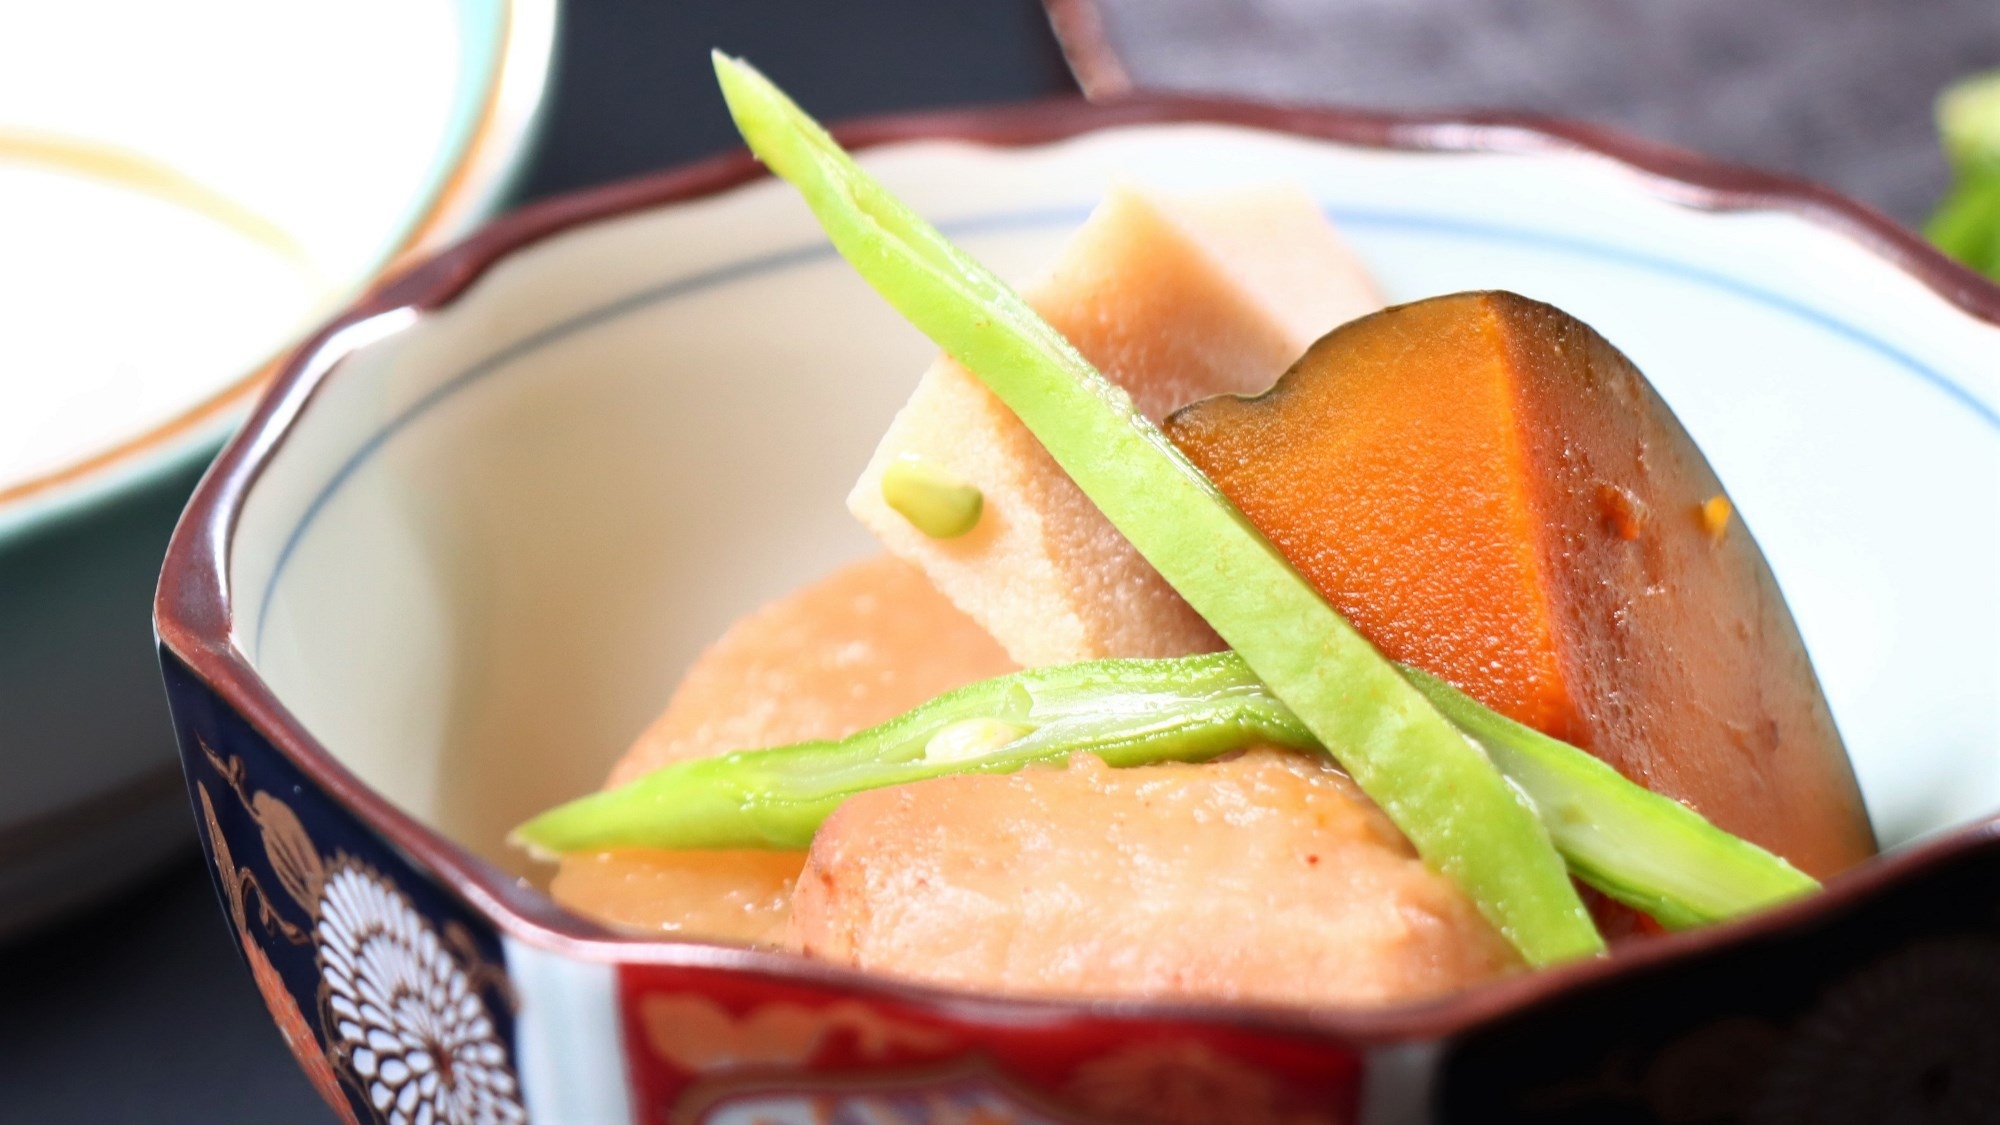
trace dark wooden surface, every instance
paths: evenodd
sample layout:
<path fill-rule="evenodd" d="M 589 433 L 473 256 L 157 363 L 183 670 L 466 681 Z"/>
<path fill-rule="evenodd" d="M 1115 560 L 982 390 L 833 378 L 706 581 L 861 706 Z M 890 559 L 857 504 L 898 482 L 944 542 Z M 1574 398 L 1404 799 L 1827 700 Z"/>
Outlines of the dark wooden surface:
<path fill-rule="evenodd" d="M 1095 13 L 1111 52 L 1131 81 L 1139 86 L 1383 107 L 1428 108 L 1472 106 L 1518 108 L 1589 118 L 1727 158 L 1822 180 L 1909 223 L 1920 222 L 1943 189 L 1946 171 L 1934 137 L 1931 108 L 1937 89 L 1956 76 L 2000 65 L 2000 2 L 1976 0 L 1066 0 L 1084 16 Z M 1101 67 L 1095 77 L 1113 83 L 1118 76 Z"/>
<path fill-rule="evenodd" d="M 734 140 L 705 56 L 712 44 L 753 58 L 821 113 L 837 116 L 957 103 L 1022 99 L 1074 89 L 1036 2 L 1026 0 L 565 0 L 559 59 L 545 132 L 519 187 L 521 198 L 535 198 L 637 173 L 716 150 Z M 47 933 L 0 947 L 0 1123 L 7 1125 L 259 1125 L 333 1122 L 284 1049 L 234 948 L 208 878 L 192 856 L 192 820 L 185 860 L 146 886 Z"/>

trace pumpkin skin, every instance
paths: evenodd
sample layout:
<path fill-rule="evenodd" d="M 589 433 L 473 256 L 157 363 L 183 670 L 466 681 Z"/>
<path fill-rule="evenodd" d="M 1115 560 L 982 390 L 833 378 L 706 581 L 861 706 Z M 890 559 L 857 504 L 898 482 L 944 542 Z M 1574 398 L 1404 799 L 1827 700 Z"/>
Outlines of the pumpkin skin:
<path fill-rule="evenodd" d="M 1165 431 L 1323 594 L 1387 655 L 1438 674 L 1502 713 L 1591 751 L 1639 784 L 1687 803 L 1724 828 L 1761 844 L 1822 879 L 1873 855 L 1876 846 L 1857 784 L 1797 630 L 1764 557 L 1699 449 L 1634 365 L 1591 327 L 1551 306 L 1501 291 L 1434 297 L 1360 318 L 1324 336 L 1264 395 L 1208 398 L 1171 415 Z"/>

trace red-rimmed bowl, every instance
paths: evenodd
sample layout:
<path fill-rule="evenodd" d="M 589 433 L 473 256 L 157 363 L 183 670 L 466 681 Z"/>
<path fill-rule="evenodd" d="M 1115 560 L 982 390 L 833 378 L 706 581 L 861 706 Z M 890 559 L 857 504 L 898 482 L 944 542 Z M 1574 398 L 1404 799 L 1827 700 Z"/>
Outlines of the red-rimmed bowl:
<path fill-rule="evenodd" d="M 916 987 L 772 952 L 618 937 L 553 906 L 499 839 L 524 814 L 595 785 L 701 645 L 751 606 L 869 548 L 839 502 L 930 350 L 840 264 L 792 194 L 736 155 L 538 206 L 417 267 L 336 321 L 300 352 L 197 493 L 168 556 L 155 615 L 190 791 L 232 926 L 275 1016 L 323 1094 L 353 1119 L 637 1122 L 915 1118 L 982 1120 L 1482 1121 L 1974 1119 L 1990 1110 L 2000 1066 L 2000 842 L 2000 292 L 1833 193 L 1571 125 L 1512 117 L 1411 117 L 1146 98 L 1092 105 L 1063 102 L 863 123 L 844 134 L 890 184 L 1003 273 L 1032 269 L 1119 176 L 1174 189 L 1287 179 L 1312 189 L 1397 299 L 1485 286 L 1516 289 L 1582 315 L 1638 360 L 1709 455 L 1768 553 L 1815 659 L 1890 854 L 1792 908 L 1413 1007 L 1360 1011 L 1022 1001 Z"/>

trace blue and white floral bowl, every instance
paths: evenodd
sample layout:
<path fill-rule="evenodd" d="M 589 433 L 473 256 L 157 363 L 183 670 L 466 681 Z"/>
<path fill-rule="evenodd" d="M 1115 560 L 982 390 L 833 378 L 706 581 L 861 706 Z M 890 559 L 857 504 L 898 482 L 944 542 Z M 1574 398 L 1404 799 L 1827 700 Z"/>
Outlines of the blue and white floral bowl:
<path fill-rule="evenodd" d="M 1045 260 L 1115 178 L 1179 189 L 1287 179 L 1313 190 L 1397 298 L 1499 286 L 1555 302 L 1594 324 L 1646 369 L 1727 481 L 1785 588 L 1854 756 L 1887 856 L 1790 908 L 1414 1007 L 1365 1012 L 1007 1000 L 911 986 L 774 952 L 616 936 L 553 905 L 501 834 L 529 812 L 594 787 L 700 647 L 743 611 L 870 548 L 840 500 L 931 351 L 839 263 L 792 194 L 737 155 L 551 203 L 511 217 L 369 297 L 298 353 L 183 517 L 160 586 L 156 622 L 190 790 L 237 938 L 304 1067 L 348 1119 L 571 1122 L 860 1120 L 889 1112 L 1006 1121 L 1195 1120 L 1282 1121 L 1871 1121 L 1901 1110 L 1986 1113 L 2000 1064 L 2000 292 L 1832 193 L 1570 125 L 1510 117 L 1422 118 L 1143 98 L 1095 105 L 1069 102 L 873 122 L 847 131 L 873 169 L 974 252 L 1012 274 Z"/>

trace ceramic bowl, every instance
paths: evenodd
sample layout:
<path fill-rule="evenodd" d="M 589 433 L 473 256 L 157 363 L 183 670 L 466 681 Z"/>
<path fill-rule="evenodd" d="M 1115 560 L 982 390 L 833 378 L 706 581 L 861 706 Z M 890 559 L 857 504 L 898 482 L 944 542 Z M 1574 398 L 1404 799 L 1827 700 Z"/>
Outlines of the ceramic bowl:
<path fill-rule="evenodd" d="M 841 498 L 932 351 L 838 261 L 795 196 L 736 154 L 513 215 L 361 303 L 296 355 L 182 519 L 162 581 L 156 620 L 190 791 L 233 925 L 274 1013 L 323 1093 L 355 1118 L 457 1092 L 489 1099 L 497 1120 L 581 1122 L 878 1120 L 1489 1121 L 1540 1113 L 1548 1120 L 1876 1120 L 1908 1098 L 1950 1102 L 1984 1090 L 2000 1034 L 2000 709 L 2000 377 L 2000 292 L 1832 193 L 1571 125 L 1509 117 L 1415 118 L 1191 100 L 1057 103 L 870 123 L 846 131 L 875 171 L 974 253 L 1016 276 L 1045 260 L 1118 178 L 1174 189 L 1292 180 L 1314 191 L 1396 298 L 1501 286 L 1560 304 L 1597 326 L 1646 370 L 1721 472 L 1784 585 L 1851 749 L 1888 855 L 1796 906 L 1422 1005 L 1367 1011 L 1013 1000 L 919 987 L 774 952 L 619 937 L 555 907 L 501 841 L 505 827 L 552 801 L 593 789 L 699 648 L 749 608 L 870 549 Z M 418 1076 L 449 1054 L 445 1086 Z"/>
<path fill-rule="evenodd" d="M 273 358 L 354 296 L 396 256 L 454 238 L 491 212 L 528 139 L 551 53 L 555 0 L 359 0 L 334 7 L 209 0 L 165 6 L 85 0 L 10 7 L 0 17 L 0 303 L 9 311 L 0 338 L 0 638 L 0 935 L 73 907 L 177 854 L 188 837 L 162 695 L 142 624 L 166 540 L 197 478 L 268 378 Z"/>

